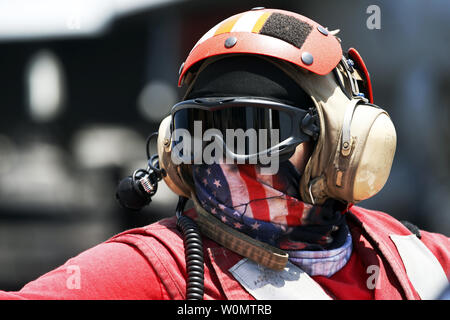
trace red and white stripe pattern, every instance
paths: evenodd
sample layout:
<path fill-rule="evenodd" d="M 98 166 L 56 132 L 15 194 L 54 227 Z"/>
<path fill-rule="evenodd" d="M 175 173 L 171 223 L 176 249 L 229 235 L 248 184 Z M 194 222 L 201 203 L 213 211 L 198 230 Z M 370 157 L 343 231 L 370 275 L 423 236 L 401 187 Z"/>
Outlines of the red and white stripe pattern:
<path fill-rule="evenodd" d="M 206 40 L 214 36 L 225 33 L 230 32 L 249 32 L 258 33 L 271 14 L 271 12 L 260 10 L 255 10 L 242 13 L 235 15 L 223 21 L 216 25 L 205 34 L 202 37 L 196 44 L 192 50 L 197 46 Z"/>
<path fill-rule="evenodd" d="M 221 165 L 222 170 L 228 182 L 232 200 L 233 208 L 248 217 L 257 220 L 265 221 L 287 226 L 297 226 L 302 224 L 312 206 L 288 195 L 279 190 L 284 190 L 283 183 L 277 175 L 263 175 L 257 172 L 256 166 L 250 165 L 241 165 L 237 166 Z M 249 205 L 243 206 L 245 204 Z"/>

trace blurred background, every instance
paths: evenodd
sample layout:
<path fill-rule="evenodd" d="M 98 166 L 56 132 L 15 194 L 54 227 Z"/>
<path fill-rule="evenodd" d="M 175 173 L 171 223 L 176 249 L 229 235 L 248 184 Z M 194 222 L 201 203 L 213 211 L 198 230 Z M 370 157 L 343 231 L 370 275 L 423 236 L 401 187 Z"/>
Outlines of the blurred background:
<path fill-rule="evenodd" d="M 353 46 L 361 53 L 371 74 L 376 103 L 389 112 L 396 126 L 398 137 L 398 146 L 390 178 L 382 191 L 371 199 L 362 202 L 361 206 L 384 211 L 401 220 L 407 220 L 429 231 L 450 234 L 450 149 L 449 145 L 450 73 L 450 2 L 445 0 L 419 1 L 354 1 L 310 0 L 277 1 L 119 0 L 0 0 L 0 290 L 17 290 L 30 281 L 62 264 L 69 258 L 126 229 L 145 225 L 174 214 L 177 199 L 162 182 L 150 206 L 138 213 L 120 209 L 114 198 L 117 183 L 136 169 L 146 167 L 145 139 L 150 133 L 156 131 L 160 122 L 182 93 L 177 87 L 178 69 L 197 40 L 214 25 L 228 16 L 259 6 L 291 10 L 309 17 L 332 30 L 339 29 L 344 51 Z M 381 19 L 377 30 L 368 20 L 374 12 L 367 9 L 372 5 L 378 6 Z"/>

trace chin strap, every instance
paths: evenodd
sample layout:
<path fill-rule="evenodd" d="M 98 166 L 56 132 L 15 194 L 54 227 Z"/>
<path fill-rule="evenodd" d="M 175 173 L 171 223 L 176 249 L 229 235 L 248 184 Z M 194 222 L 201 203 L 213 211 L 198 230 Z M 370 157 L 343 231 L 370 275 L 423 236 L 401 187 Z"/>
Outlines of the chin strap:
<path fill-rule="evenodd" d="M 193 200 L 197 215 L 196 221 L 202 234 L 234 252 L 270 269 L 277 270 L 282 270 L 286 265 L 288 261 L 288 254 L 282 250 L 265 243 L 256 240 L 230 227 L 216 219 L 199 204 L 195 194 L 192 194 L 191 199 Z"/>

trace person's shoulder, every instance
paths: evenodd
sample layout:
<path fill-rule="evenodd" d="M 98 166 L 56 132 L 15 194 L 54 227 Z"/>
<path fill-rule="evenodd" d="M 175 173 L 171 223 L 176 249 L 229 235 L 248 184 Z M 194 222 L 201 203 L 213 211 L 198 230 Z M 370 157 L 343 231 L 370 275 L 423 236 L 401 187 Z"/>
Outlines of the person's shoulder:
<path fill-rule="evenodd" d="M 360 224 L 365 227 L 375 228 L 383 230 L 383 229 L 388 230 L 392 232 L 397 232 L 404 233 L 408 230 L 411 231 L 405 224 L 397 219 L 391 215 L 385 212 L 377 210 L 369 209 L 358 206 L 352 206 L 348 213 L 355 220 Z"/>
<path fill-rule="evenodd" d="M 366 224 L 378 226 L 391 227 L 397 229 L 402 229 L 406 228 L 410 233 L 415 234 L 418 238 L 422 238 L 425 234 L 428 237 L 446 238 L 448 240 L 447 236 L 440 234 L 427 230 L 426 231 L 422 229 L 418 226 L 406 220 L 399 220 L 391 215 L 385 212 L 377 210 L 368 209 L 358 206 L 352 206 L 349 211 L 353 217 L 361 223 Z"/>
<path fill-rule="evenodd" d="M 352 221 L 357 223 L 364 229 L 369 231 L 372 235 L 375 234 L 378 236 L 384 235 L 388 237 L 393 234 L 398 235 L 414 235 L 424 243 L 428 248 L 432 250 L 434 254 L 443 258 L 449 263 L 450 241 L 449 237 L 443 234 L 432 232 L 433 231 L 424 230 L 410 222 L 403 220 L 401 221 L 390 215 L 384 212 L 375 210 L 368 209 L 357 206 L 353 206 L 349 211 Z"/>
<path fill-rule="evenodd" d="M 161 260 L 165 260 L 163 264 L 169 263 L 173 263 L 173 260 L 179 259 L 184 251 L 183 241 L 183 237 L 176 225 L 176 217 L 168 217 L 139 228 L 130 229 L 115 235 L 106 241 L 108 243 L 121 243 L 131 246 L 147 259 L 153 266 L 160 264 Z"/>
<path fill-rule="evenodd" d="M 123 239 L 132 237 L 137 239 L 140 238 L 155 238 L 164 237 L 168 234 L 174 234 L 179 235 L 176 224 L 176 217 L 167 217 L 144 226 L 125 230 L 110 237 L 106 242 L 116 241 L 120 239 Z"/>
<path fill-rule="evenodd" d="M 379 218 L 388 220 L 392 220 L 399 221 L 396 219 L 391 215 L 385 212 L 377 210 L 364 208 L 364 207 L 353 205 L 351 207 L 349 211 L 354 214 L 354 215 L 363 219 L 367 217 L 370 218 L 375 218 L 375 219 Z"/>
<path fill-rule="evenodd" d="M 167 217 L 147 225 L 141 228 L 142 229 L 148 232 L 156 230 L 172 230 L 172 231 L 177 229 L 176 222 L 177 224 L 177 218 L 174 216 L 170 217 Z"/>

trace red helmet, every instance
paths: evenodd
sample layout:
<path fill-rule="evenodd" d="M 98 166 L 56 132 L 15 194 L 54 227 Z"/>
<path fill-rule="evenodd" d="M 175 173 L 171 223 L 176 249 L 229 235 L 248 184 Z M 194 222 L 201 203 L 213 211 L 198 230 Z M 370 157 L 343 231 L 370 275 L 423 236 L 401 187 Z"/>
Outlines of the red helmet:
<path fill-rule="evenodd" d="M 179 70 L 179 78 L 178 85 L 182 86 L 187 74 L 195 72 L 199 62 L 214 56 L 232 54 L 252 54 L 268 56 L 283 60 L 320 75 L 325 75 L 332 71 L 342 59 L 343 53 L 339 39 L 331 33 L 325 27 L 310 19 L 297 13 L 276 9 L 254 8 L 252 10 L 234 15 L 219 23 L 202 36 L 193 48 Z M 368 72 L 361 57 L 355 49 L 349 49 L 348 56 L 364 74 L 369 101 L 373 103 L 372 89 Z"/>
<path fill-rule="evenodd" d="M 255 8 L 249 11 L 235 15 L 221 22 L 208 31 L 197 43 L 190 52 L 180 71 L 179 83 L 181 87 L 185 75 L 196 63 L 212 56 L 238 53 L 263 55 L 285 60 L 319 75 L 324 75 L 333 70 L 342 58 L 342 50 L 339 40 L 329 33 L 327 29 L 310 19 L 299 14 L 287 11 L 274 9 Z"/>

